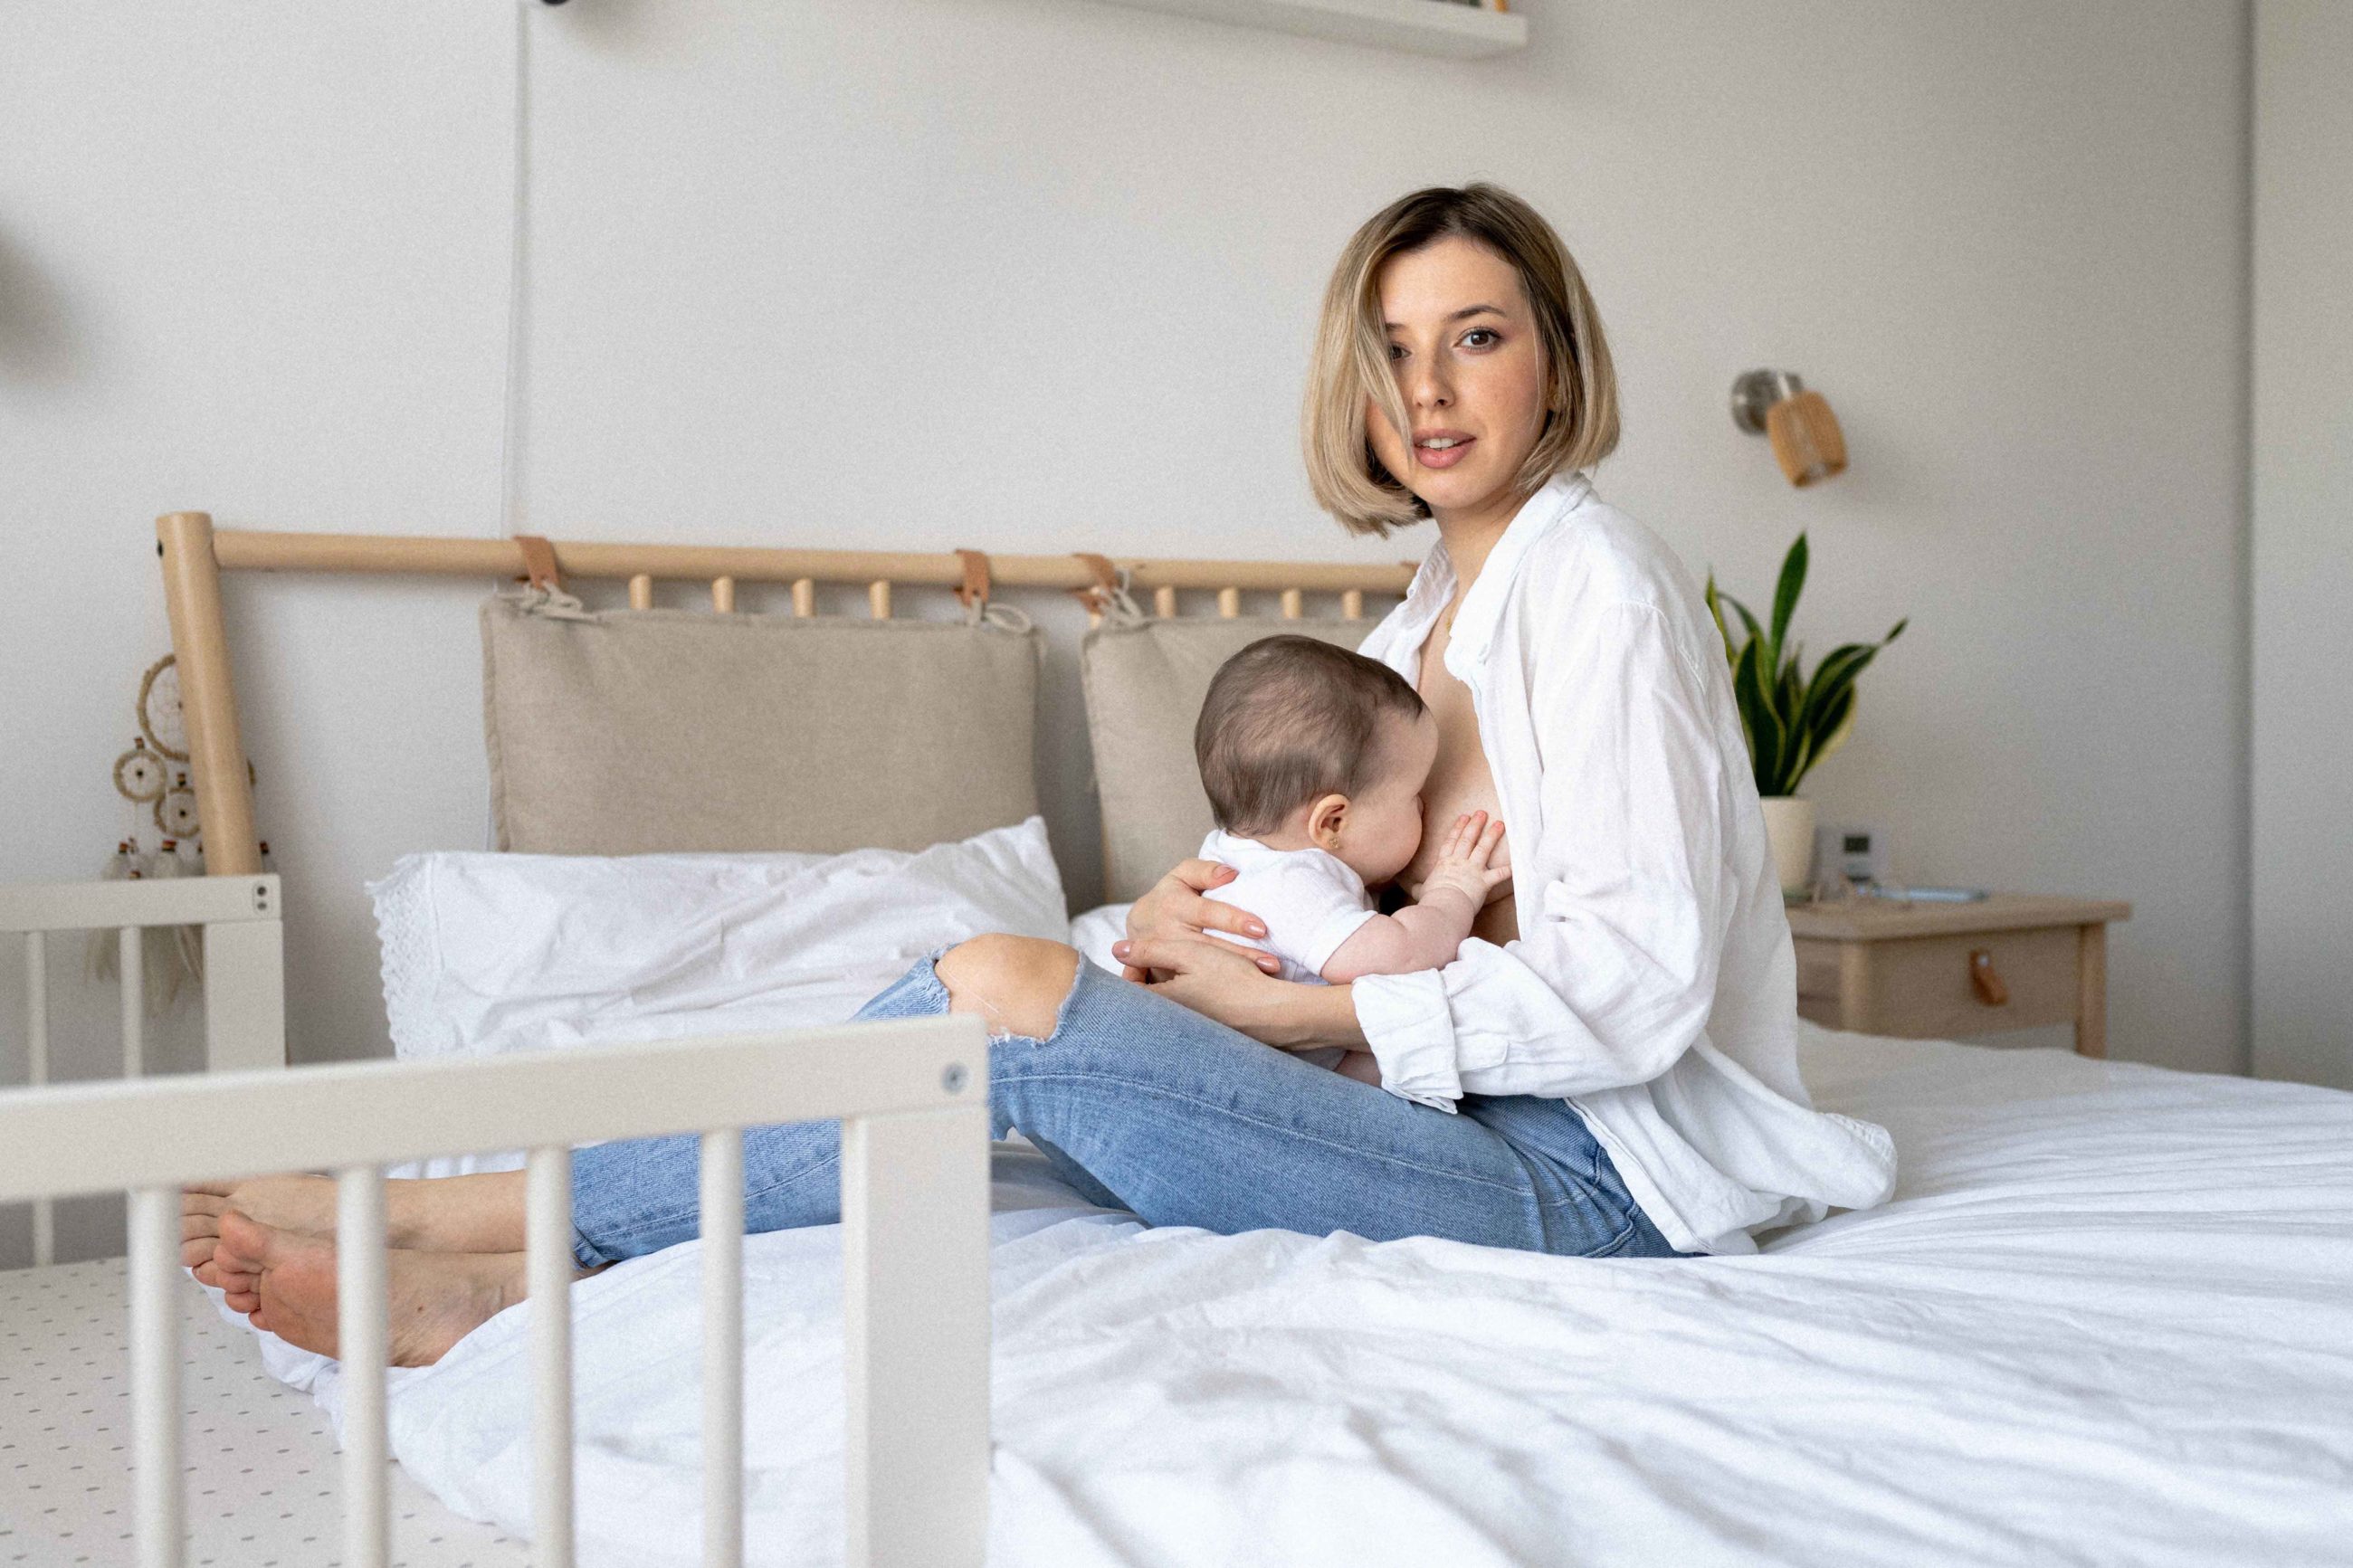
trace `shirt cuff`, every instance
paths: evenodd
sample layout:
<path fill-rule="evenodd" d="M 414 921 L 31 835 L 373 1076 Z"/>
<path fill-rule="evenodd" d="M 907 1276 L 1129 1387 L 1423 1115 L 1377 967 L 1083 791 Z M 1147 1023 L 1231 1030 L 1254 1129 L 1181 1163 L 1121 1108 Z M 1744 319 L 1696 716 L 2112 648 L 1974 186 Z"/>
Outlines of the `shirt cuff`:
<path fill-rule="evenodd" d="M 1461 1094 L 1452 1017 L 1440 972 L 1427 970 L 1400 974 L 1362 976 L 1353 983 L 1351 995 L 1358 1023 L 1381 1069 L 1383 1087 L 1405 1099 L 1452 1113 Z"/>

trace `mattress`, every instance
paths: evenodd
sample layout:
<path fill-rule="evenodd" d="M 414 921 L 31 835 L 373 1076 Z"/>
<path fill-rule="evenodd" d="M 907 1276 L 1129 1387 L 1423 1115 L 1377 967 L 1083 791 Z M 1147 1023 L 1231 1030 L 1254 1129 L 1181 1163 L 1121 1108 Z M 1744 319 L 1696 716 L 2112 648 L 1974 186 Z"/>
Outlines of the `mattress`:
<path fill-rule="evenodd" d="M 133 1560 L 131 1438 L 123 1259 L 112 1259 L 0 1273 L 0 1564 L 124 1563 Z M 330 1419 L 310 1398 L 265 1373 L 250 1331 L 226 1321 L 193 1283 L 186 1290 L 183 1333 L 184 1456 L 190 1564 L 311 1567 L 340 1557 L 343 1537 L 340 1457 Z M 456 1515 L 397 1468 L 391 1486 L 392 1563 L 414 1568 L 506 1568 L 530 1561 L 525 1546 L 503 1530 Z"/>

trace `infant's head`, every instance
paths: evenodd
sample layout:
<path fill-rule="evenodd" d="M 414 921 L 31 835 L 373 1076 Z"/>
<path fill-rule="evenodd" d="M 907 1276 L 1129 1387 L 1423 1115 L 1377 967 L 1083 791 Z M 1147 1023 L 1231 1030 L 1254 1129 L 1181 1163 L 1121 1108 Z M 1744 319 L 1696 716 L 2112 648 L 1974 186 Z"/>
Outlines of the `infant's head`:
<path fill-rule="evenodd" d="M 1219 828 L 1282 848 L 1324 847 L 1371 883 L 1390 880 L 1410 862 L 1420 842 L 1420 793 L 1436 756 L 1437 726 L 1411 685 L 1378 661 L 1313 638 L 1285 634 L 1253 642 L 1226 662 L 1214 678 L 1196 727 L 1195 744 L 1201 777 Z"/>

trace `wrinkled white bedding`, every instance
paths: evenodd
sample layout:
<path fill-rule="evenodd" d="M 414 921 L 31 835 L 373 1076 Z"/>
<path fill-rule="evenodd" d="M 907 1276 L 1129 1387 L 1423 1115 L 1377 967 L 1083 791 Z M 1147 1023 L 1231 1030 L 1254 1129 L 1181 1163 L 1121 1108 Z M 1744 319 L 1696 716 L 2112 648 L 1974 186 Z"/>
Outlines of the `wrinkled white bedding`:
<path fill-rule="evenodd" d="M 1889 1126 L 1904 1161 L 1895 1201 L 1780 1236 L 1760 1256 L 1672 1261 L 1570 1261 L 1451 1244 L 1155 1230 L 1075 1204 L 1030 1155 L 1000 1153 L 996 1241 L 995 1462 L 990 1562 L 1010 1564 L 1757 1563 L 2079 1562 L 2188 1564 L 2353 1563 L 2353 1094 L 2027 1053 L 1808 1032 L 1805 1071 L 1821 1103 Z M 575 1287 L 581 1561 L 590 1564 L 691 1563 L 699 1552 L 697 1248 L 687 1247 L 619 1267 Z M 840 1531 L 839 1231 L 753 1237 L 747 1243 L 747 1546 L 761 1563 L 834 1562 Z M 522 1531 L 530 1523 L 527 1308 L 515 1308 L 394 1390 L 394 1446 L 399 1460 L 453 1508 Z"/>

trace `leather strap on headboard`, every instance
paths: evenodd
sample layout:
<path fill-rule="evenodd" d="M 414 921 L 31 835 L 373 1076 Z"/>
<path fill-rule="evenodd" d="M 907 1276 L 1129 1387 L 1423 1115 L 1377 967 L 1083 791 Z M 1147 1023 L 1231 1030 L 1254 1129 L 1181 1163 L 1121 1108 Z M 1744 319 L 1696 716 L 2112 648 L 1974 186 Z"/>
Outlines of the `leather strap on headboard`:
<path fill-rule="evenodd" d="M 523 579 L 534 589 L 561 590 L 561 579 L 552 544 L 543 535 L 515 535 L 515 542 L 521 548 L 526 570 Z"/>
<path fill-rule="evenodd" d="M 967 611 L 976 612 L 986 607 L 989 599 L 991 582 L 988 556 L 980 551 L 958 549 L 955 552 L 960 559 L 963 568 L 963 582 L 955 591 L 958 600 Z"/>
<path fill-rule="evenodd" d="M 1073 555 L 1087 566 L 1097 581 L 1092 585 L 1071 590 L 1072 595 L 1085 605 L 1090 611 L 1099 615 L 1105 613 L 1119 593 L 1119 584 L 1115 568 L 1106 556 L 1096 552 L 1072 552 Z"/>

